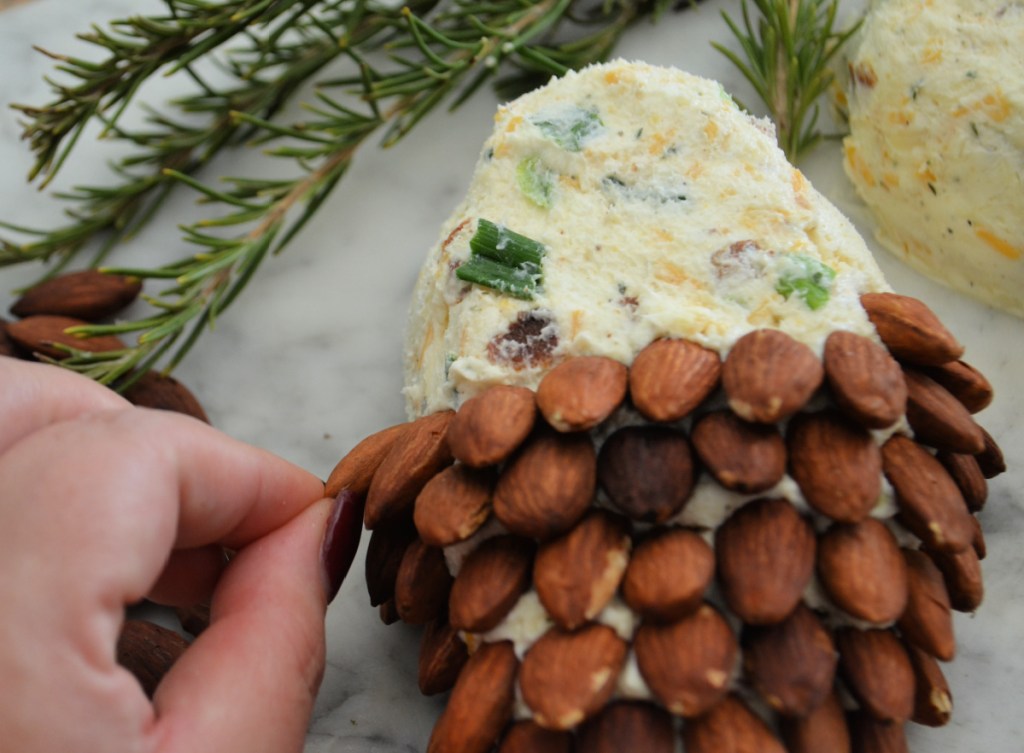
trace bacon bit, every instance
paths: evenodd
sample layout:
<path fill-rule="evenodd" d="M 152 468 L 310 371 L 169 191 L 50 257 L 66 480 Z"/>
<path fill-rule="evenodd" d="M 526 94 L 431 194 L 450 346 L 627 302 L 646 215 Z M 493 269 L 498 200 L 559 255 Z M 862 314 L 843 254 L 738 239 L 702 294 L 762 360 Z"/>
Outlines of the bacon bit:
<path fill-rule="evenodd" d="M 638 308 L 639 302 L 638 298 L 635 296 L 624 296 L 618 301 L 619 305 L 634 311 Z"/>
<path fill-rule="evenodd" d="M 488 358 L 491 362 L 509 365 L 516 371 L 546 365 L 552 361 L 552 354 L 559 341 L 556 328 L 549 316 L 536 311 L 523 311 L 518 314 L 516 321 L 510 325 L 507 332 L 491 340 L 488 344 Z"/>
<path fill-rule="evenodd" d="M 448 247 L 454 239 L 471 221 L 471 219 L 467 218 L 454 228 L 444 241 L 441 247 L 442 251 L 447 251 Z"/>
<path fill-rule="evenodd" d="M 849 71 L 851 76 L 855 82 L 869 88 L 873 88 L 877 83 L 877 76 L 870 63 L 849 64 Z"/>

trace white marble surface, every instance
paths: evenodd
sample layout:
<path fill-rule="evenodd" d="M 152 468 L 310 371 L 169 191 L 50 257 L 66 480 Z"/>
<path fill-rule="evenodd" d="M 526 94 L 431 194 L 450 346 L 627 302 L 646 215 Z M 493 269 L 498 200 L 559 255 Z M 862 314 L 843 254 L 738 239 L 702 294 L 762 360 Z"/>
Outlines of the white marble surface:
<path fill-rule="evenodd" d="M 421 258 L 468 181 L 480 145 L 488 133 L 496 100 L 485 90 L 454 116 L 439 111 L 420 125 L 408 139 L 388 152 L 366 150 L 322 211 L 286 253 L 267 262 L 248 290 L 200 343 L 176 374 L 199 394 L 215 425 L 235 436 L 267 448 L 324 476 L 343 453 L 366 434 L 403 418 L 400 390 L 400 346 L 406 303 Z M 911 749 L 920 753 L 1008 753 L 1021 750 L 1024 733 L 1024 550 L 1018 542 L 1024 535 L 1024 397 L 1017 384 L 1024 365 L 1024 323 L 929 283 L 878 249 L 879 262 L 898 291 L 924 298 L 968 346 L 967 358 L 989 376 L 998 391 L 995 403 L 979 417 L 1004 448 L 1012 470 L 992 483 L 989 503 L 981 515 L 990 550 L 984 564 L 988 596 L 976 616 L 955 615 L 960 654 L 946 669 L 956 703 L 953 721 L 945 729 L 910 728 Z M 401 625 L 384 628 L 365 596 L 361 556 L 328 615 L 328 667 L 307 742 L 308 753 L 423 751 L 441 700 L 420 698 L 415 683 L 417 633 Z M 30 50 L 31 43 L 66 52 L 75 48 L 71 35 L 94 22 L 155 6 L 155 0 L 38 0 L 0 13 L 0 218 L 39 225 L 55 219 L 60 207 L 24 184 L 29 161 L 10 102 L 42 102 L 47 96 L 41 78 L 51 64 Z M 754 101 L 740 75 L 709 47 L 707 39 L 729 39 L 719 11 L 738 12 L 738 1 L 710 0 L 699 7 L 632 30 L 619 49 L 621 56 L 668 64 L 716 78 L 743 100 Z M 174 223 L 198 215 L 191 195 L 181 192 L 169 203 L 162 218 L 124 249 L 122 257 L 152 262 L 178 258 L 184 251 Z M 802 165 L 814 184 L 835 202 L 870 236 L 870 222 L 839 170 L 839 147 L 830 143 Z M 60 184 L 102 180 L 106 151 L 86 148 Z M 29 280 L 29 269 L 0 269 L 0 310 L 8 307 L 12 288 Z M 218 164 L 227 174 L 245 173 L 257 156 L 239 151 Z M 176 87 L 172 80 L 144 92 L 154 102 Z"/>

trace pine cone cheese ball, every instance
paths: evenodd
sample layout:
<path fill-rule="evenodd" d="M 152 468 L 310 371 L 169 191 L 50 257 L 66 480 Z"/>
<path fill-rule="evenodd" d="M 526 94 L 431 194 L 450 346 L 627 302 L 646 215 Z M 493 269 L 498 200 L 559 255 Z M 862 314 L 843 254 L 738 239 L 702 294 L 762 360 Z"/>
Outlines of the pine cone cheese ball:
<path fill-rule="evenodd" d="M 423 693 L 451 693 L 426 748 L 430 753 L 661 751 L 740 753 L 906 750 L 905 723 L 945 724 L 953 698 L 940 666 L 956 654 L 951 610 L 974 611 L 982 601 L 983 536 L 974 514 L 984 506 L 987 480 L 1005 468 L 997 445 L 972 417 L 991 400 L 991 386 L 961 359 L 964 348 L 923 302 L 890 292 L 859 236 L 785 161 L 762 125 L 742 115 L 714 84 L 677 72 L 618 62 L 571 75 L 502 109 L 467 198 L 442 234 L 419 279 L 408 341 L 406 394 L 412 420 L 364 439 L 338 464 L 326 488 L 366 495 L 367 589 L 383 620 L 425 625 L 418 670 Z"/>

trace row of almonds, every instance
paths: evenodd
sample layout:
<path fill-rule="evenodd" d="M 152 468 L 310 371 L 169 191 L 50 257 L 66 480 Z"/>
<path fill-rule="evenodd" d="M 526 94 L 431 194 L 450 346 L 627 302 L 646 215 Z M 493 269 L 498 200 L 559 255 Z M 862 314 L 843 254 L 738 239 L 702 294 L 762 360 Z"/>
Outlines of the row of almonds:
<path fill-rule="evenodd" d="M 971 416 L 990 402 L 993 390 L 981 374 L 960 360 L 963 349 L 924 303 L 896 294 L 870 294 L 861 299 L 885 346 L 845 331 L 831 334 L 821 357 L 778 330 L 759 330 L 742 337 L 725 357 L 683 340 L 656 340 L 629 367 L 601 357 L 570 358 L 549 371 L 536 390 L 495 386 L 459 406 L 370 436 L 338 463 L 327 490 L 365 495 L 365 523 L 372 531 L 365 570 L 371 599 L 386 620 L 425 625 L 418 676 L 423 693 L 453 692 L 428 747 L 433 753 L 538 750 L 667 750 L 679 717 L 688 751 L 782 751 L 774 726 L 791 752 L 905 750 L 904 721 L 938 725 L 948 720 L 952 701 L 939 664 L 956 651 L 950 609 L 973 611 L 981 601 L 984 540 L 974 514 L 986 503 L 986 479 L 1005 469 L 999 447 Z M 718 485 L 751 498 L 711 533 L 673 525 L 705 471 Z M 509 641 L 481 643 L 479 636 L 499 626 L 528 590 L 533 589 L 553 624 L 521 657 Z M 626 663 L 634 660 L 654 702 L 615 701 L 617 679 Z M 625 637 L 597 619 L 613 598 L 622 598 L 640 625 Z M 871 516 L 885 477 L 895 493 L 897 515 L 884 523 Z M 478 531 L 500 530 L 474 548 L 452 577 L 444 548 L 478 542 Z M 771 493 L 788 472 L 811 513 Z M 606 421 L 627 403 L 644 421 L 609 432 Z M 815 574 L 832 604 L 822 614 L 804 599 Z M 511 725 L 517 691 L 532 718 Z M 906 418 L 914 436 L 886 431 Z M 826 395 L 828 408 L 810 411 L 814 395 Z M 770 708 L 771 726 L 750 707 Z M 857 707 L 848 716 L 839 697 Z"/>

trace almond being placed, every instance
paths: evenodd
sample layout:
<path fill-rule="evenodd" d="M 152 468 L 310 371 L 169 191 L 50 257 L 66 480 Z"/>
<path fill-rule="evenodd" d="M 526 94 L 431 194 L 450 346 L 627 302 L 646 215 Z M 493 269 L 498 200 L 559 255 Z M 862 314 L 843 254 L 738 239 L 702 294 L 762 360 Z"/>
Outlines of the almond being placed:
<path fill-rule="evenodd" d="M 920 371 L 907 368 L 905 372 L 908 394 L 906 416 L 917 440 L 940 450 L 970 454 L 976 454 L 984 450 L 984 439 L 981 429 L 964 406 L 943 387 Z"/>
<path fill-rule="evenodd" d="M 850 753 L 850 736 L 844 711 L 836 693 L 831 691 L 818 706 L 804 717 L 782 717 L 779 721 L 779 731 L 789 753 Z"/>
<path fill-rule="evenodd" d="M 140 684 L 147 697 L 152 698 L 160 682 L 188 647 L 188 642 L 175 631 L 145 620 L 131 619 L 125 621 L 121 629 L 116 648 L 116 659 L 118 664 L 129 671 Z"/>
<path fill-rule="evenodd" d="M 143 374 L 138 380 L 121 394 L 135 406 L 171 411 L 191 416 L 209 424 L 209 418 L 199 401 L 187 387 L 175 378 L 150 370 Z M 333 495 L 326 495 L 337 497 L 337 492 Z"/>
<path fill-rule="evenodd" d="M 715 558 L 711 547 L 698 535 L 691 531 L 676 528 L 660 532 L 644 540 L 635 548 L 626 570 L 622 585 L 622 594 L 626 603 L 646 620 L 657 622 L 673 622 L 694 611 L 701 603 L 714 575 Z"/>
<path fill-rule="evenodd" d="M 770 489 L 782 479 L 786 469 L 786 453 L 784 440 L 778 429 L 773 425 L 752 423 L 742 420 L 729 410 L 711 412 L 698 419 L 693 428 L 691 438 L 699 458 L 718 483 L 727 489 L 744 494 L 756 494 Z"/>
<path fill-rule="evenodd" d="M 846 331 L 836 331 L 829 335 L 825 345 L 823 360 L 826 380 L 834 399 L 842 411 L 868 429 L 878 429 L 890 426 L 902 416 L 905 410 L 907 392 L 901 368 L 886 349 L 867 337 Z"/>
<path fill-rule="evenodd" d="M 937 660 L 929 654 L 912 645 L 907 645 L 907 650 L 915 676 L 915 701 L 912 722 L 934 727 L 945 726 L 952 716 L 953 704 L 951 693 L 947 681 Z"/>
<path fill-rule="evenodd" d="M 961 493 L 970 512 L 975 513 L 983 509 L 988 495 L 987 482 L 975 457 L 970 455 L 946 452 L 936 452 L 936 457 L 956 484 Z"/>
<path fill-rule="evenodd" d="M 944 661 L 951 661 L 955 653 L 955 641 L 949 596 L 941 572 L 926 554 L 917 550 L 904 549 L 903 554 L 907 564 L 908 584 L 908 600 L 906 608 L 897 623 L 906 641 Z"/>
<path fill-rule="evenodd" d="M 972 414 L 977 413 L 989 406 L 994 398 L 994 391 L 991 384 L 982 373 L 972 366 L 960 360 L 933 367 L 925 368 L 924 372 L 948 391 Z"/>
<path fill-rule="evenodd" d="M 355 445 L 336 465 L 327 479 L 325 495 L 334 498 L 344 488 L 348 488 L 357 494 L 366 494 L 374 474 L 401 435 L 411 427 L 411 423 L 401 423 L 382 430 L 365 438 Z"/>
<path fill-rule="evenodd" d="M 95 322 L 113 315 L 132 303 L 138 296 L 142 287 L 141 281 L 135 277 L 103 273 L 97 270 L 85 270 L 60 275 L 41 282 L 26 290 L 10 308 L 11 313 L 22 318 L 37 315 L 53 315 L 71 317 L 91 322 Z"/>
<path fill-rule="evenodd" d="M 89 325 L 86 321 L 71 317 L 52 315 L 34 315 L 17 321 L 7 322 L 6 327 L 7 336 L 19 346 L 32 353 L 36 353 L 59 360 L 68 356 L 68 352 L 58 346 L 63 346 L 93 353 L 99 353 L 120 350 L 126 347 L 124 341 L 113 335 L 101 335 L 87 338 L 68 333 L 68 329 Z"/>
<path fill-rule="evenodd" d="M 671 716 L 653 704 L 638 702 L 617 702 L 605 707 L 601 713 L 587 721 L 580 730 L 576 753 L 623 753 L 628 750 L 640 753 L 676 753 L 676 736 Z"/>
<path fill-rule="evenodd" d="M 443 552 L 440 548 L 429 546 L 420 540 L 416 540 L 406 549 L 396 577 L 394 597 L 396 608 L 400 618 L 406 623 L 420 625 L 444 614 L 452 584 L 452 578 L 448 570 Z"/>
<path fill-rule="evenodd" d="M 434 620 L 427 625 L 421 638 L 418 665 L 418 683 L 421 693 L 428 696 L 446 692 L 451 689 L 468 658 L 466 643 L 460 637 L 458 631 L 453 628 L 445 617 Z"/>
<path fill-rule="evenodd" d="M 664 422 L 676 421 L 688 415 L 710 395 L 718 385 L 721 375 L 721 360 L 718 353 L 686 340 L 663 338 L 654 341 L 638 353 L 629 369 L 629 391 L 634 405 L 648 420 Z"/>
<path fill-rule="evenodd" d="M 507 385 L 496 385 L 469 399 L 460 406 L 448 429 L 448 442 L 455 458 L 472 467 L 482 467 L 499 463 L 508 458 L 527 438 L 534 425 L 537 411 L 533 392 L 526 388 Z"/>
<path fill-rule="evenodd" d="M 571 734 L 564 731 L 548 730 L 527 719 L 513 723 L 507 730 L 496 753 L 573 753 L 573 738 Z"/>
<path fill-rule="evenodd" d="M 734 345 L 723 364 L 722 381 L 730 408 L 744 420 L 762 423 L 774 423 L 788 417 L 804 406 L 822 382 L 824 374 L 822 364 L 811 349 L 780 330 L 760 329 L 742 336 Z"/>
<path fill-rule="evenodd" d="M 861 303 L 883 342 L 896 358 L 911 363 L 929 366 L 939 365 L 960 359 L 964 349 L 927 305 L 915 298 L 893 293 L 866 293 L 860 297 Z"/>
<path fill-rule="evenodd" d="M 416 539 L 416 532 L 410 521 L 399 521 L 390 525 L 379 527 L 371 533 L 366 555 L 364 571 L 371 605 L 378 606 L 391 599 L 394 595 L 395 583 L 405 552 Z"/>
<path fill-rule="evenodd" d="M 906 650 L 892 631 L 883 629 L 862 630 L 849 627 L 839 629 L 834 636 L 840 653 L 839 668 L 848 689 L 866 711 L 878 720 L 904 722 L 913 714 L 915 682 L 913 671 Z"/>
<path fill-rule="evenodd" d="M 653 426 L 631 426 L 620 429 L 611 435 L 602 446 L 597 465 L 598 481 L 616 508 L 632 519 L 652 523 L 663 523 L 681 510 L 690 496 L 696 477 L 690 444 L 683 433 L 667 427 Z"/>
<path fill-rule="evenodd" d="M 628 375 L 626 366 L 609 358 L 594 356 L 583 356 L 566 360 L 547 373 L 538 386 L 536 398 L 537 404 L 548 423 L 560 432 L 572 432 L 588 430 L 603 422 L 624 400 L 627 392 Z"/>
<path fill-rule="evenodd" d="M 686 723 L 683 727 L 683 737 L 686 753 L 786 753 L 785 749 L 766 724 L 734 694 L 724 699 L 705 714 Z"/>
<path fill-rule="evenodd" d="M 531 541 L 517 536 L 507 535 L 486 540 L 466 558 L 452 587 L 449 602 L 449 622 L 457 629 L 475 632 L 484 632 L 498 625 L 530 585 L 535 548 Z"/>
<path fill-rule="evenodd" d="M 414 512 L 414 522 L 421 538 L 432 546 L 444 547 L 467 539 L 487 521 L 491 512 L 491 502 L 496 476 L 492 469 L 476 469 L 461 463 L 457 463 L 443 470 L 428 481 L 415 499 Z"/>
<path fill-rule="evenodd" d="M 952 609 L 963 612 L 973 612 L 981 605 L 984 595 L 984 586 L 979 555 L 973 546 L 955 553 L 941 552 L 927 552 L 942 573 Z"/>

